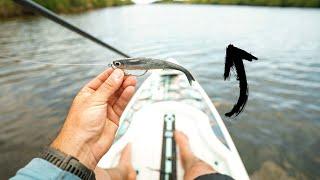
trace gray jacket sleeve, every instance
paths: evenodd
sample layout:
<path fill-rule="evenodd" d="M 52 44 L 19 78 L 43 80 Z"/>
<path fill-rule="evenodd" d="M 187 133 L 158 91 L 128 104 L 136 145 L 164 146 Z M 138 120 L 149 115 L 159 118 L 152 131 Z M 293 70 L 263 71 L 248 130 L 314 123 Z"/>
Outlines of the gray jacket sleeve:
<path fill-rule="evenodd" d="M 68 172 L 64 171 L 56 166 L 45 160 L 40 158 L 35 158 L 24 167 L 18 171 L 14 177 L 10 178 L 10 180 L 41 180 L 46 179 L 51 180 L 55 179 L 70 180 L 80 180 L 80 178 L 79 177 Z"/>

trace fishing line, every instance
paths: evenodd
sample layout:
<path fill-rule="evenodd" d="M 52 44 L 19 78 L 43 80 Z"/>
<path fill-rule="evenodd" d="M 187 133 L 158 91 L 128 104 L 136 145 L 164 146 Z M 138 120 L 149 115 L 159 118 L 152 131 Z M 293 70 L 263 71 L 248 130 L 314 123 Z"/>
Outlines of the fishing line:
<path fill-rule="evenodd" d="M 108 64 L 97 64 L 81 63 L 56 63 L 44 62 L 40 61 L 28 60 L 24 60 L 19 62 L 25 62 L 37 64 L 51 65 L 66 66 L 108 66 Z"/>
<path fill-rule="evenodd" d="M 47 65 L 64 66 L 110 66 L 109 64 L 105 64 L 89 63 L 60 63 L 50 62 L 46 62 L 34 60 L 14 60 L 14 62 L 21 63 L 27 63 L 40 64 Z M 10 56 L 2 56 L 4 55 L 0 56 L 0 59 L 11 59 L 14 57 Z"/>

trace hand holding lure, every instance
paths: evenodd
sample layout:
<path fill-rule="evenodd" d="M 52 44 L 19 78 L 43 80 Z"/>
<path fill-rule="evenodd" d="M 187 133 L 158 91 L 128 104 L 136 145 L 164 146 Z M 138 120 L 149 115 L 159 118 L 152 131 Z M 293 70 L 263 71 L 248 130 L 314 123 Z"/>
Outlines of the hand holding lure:
<path fill-rule="evenodd" d="M 137 58 L 126 58 L 113 61 L 110 65 L 114 69 L 118 68 L 124 70 L 145 70 L 145 72 L 141 75 L 144 75 L 148 70 L 159 69 L 172 69 L 177 70 L 183 72 L 186 76 L 188 80 L 190 85 L 192 85 L 192 81 L 196 81 L 192 75 L 188 70 L 181 66 L 177 64 L 168 61 L 157 59 L 141 57 Z"/>
<path fill-rule="evenodd" d="M 249 92 L 248 87 L 245 70 L 243 62 L 243 59 L 250 61 L 254 60 L 258 60 L 258 58 L 245 51 L 234 46 L 230 44 L 227 48 L 226 50 L 225 67 L 224 76 L 224 80 L 228 79 L 230 76 L 230 70 L 234 68 L 235 66 L 235 70 L 237 75 L 237 79 L 239 82 L 240 91 L 240 95 L 237 102 L 234 106 L 230 112 L 224 114 L 228 117 L 234 116 L 235 117 L 239 115 L 243 110 L 245 106 L 248 99 Z"/>

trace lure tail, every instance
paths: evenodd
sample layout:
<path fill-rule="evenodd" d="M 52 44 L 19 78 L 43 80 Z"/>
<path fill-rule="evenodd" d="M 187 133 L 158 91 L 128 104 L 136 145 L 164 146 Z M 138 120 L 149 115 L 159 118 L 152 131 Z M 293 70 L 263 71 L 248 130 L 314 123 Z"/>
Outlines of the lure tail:
<path fill-rule="evenodd" d="M 183 71 L 187 78 L 190 85 L 191 86 L 192 86 L 192 82 L 195 81 L 194 77 L 193 76 L 188 70 L 184 69 L 181 71 Z"/>
<path fill-rule="evenodd" d="M 170 63 L 170 64 L 172 68 L 180 71 L 184 73 L 186 76 L 190 85 L 191 86 L 192 86 L 192 82 L 195 81 L 195 80 L 192 74 L 185 68 L 177 64 L 175 64 L 171 62 Z"/>
<path fill-rule="evenodd" d="M 239 80 L 240 94 L 237 102 L 234 106 L 230 112 L 224 114 L 228 117 L 237 116 L 243 111 L 243 110 L 247 102 L 249 93 L 248 87 L 245 70 L 243 63 L 243 59 L 250 61 L 255 60 L 259 59 L 258 58 L 245 51 L 234 46 L 230 44 L 227 48 L 226 50 L 225 67 L 224 76 L 224 80 L 228 79 L 230 77 L 230 73 L 231 69 L 235 69 L 237 77 L 238 82 Z"/>

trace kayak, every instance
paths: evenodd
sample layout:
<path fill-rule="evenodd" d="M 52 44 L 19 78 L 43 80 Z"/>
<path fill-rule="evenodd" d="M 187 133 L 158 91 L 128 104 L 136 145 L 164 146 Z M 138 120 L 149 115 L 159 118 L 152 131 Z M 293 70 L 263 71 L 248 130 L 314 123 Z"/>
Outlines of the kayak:
<path fill-rule="evenodd" d="M 134 167 L 138 172 L 137 179 L 147 180 L 154 179 L 183 179 L 184 172 L 180 161 L 179 150 L 176 146 L 173 135 L 174 130 L 178 130 L 184 132 L 188 137 L 191 148 L 194 154 L 199 158 L 209 164 L 220 173 L 228 175 L 236 179 L 244 180 L 249 179 L 247 172 L 236 148 L 217 110 L 206 93 L 196 80 L 191 87 L 185 75 L 178 71 L 170 70 L 168 71 L 155 71 L 144 81 L 127 106 L 121 117 L 119 128 L 116 135 L 114 143 L 110 149 L 103 157 L 97 165 L 102 168 L 108 168 L 115 167 L 118 163 L 122 149 L 130 142 L 132 145 L 132 163 Z"/>

